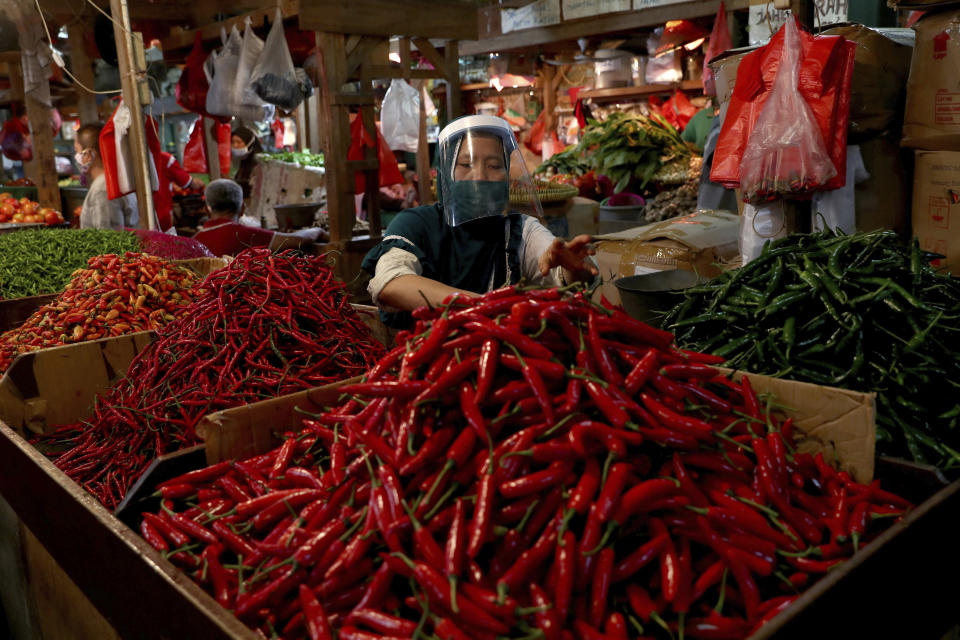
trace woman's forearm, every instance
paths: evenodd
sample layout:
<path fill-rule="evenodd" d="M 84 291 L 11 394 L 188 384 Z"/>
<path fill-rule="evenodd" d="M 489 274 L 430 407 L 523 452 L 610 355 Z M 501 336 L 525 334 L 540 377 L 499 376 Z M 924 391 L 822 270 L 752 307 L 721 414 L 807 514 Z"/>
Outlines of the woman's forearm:
<path fill-rule="evenodd" d="M 453 293 L 460 293 L 470 297 L 476 297 L 475 293 L 449 286 L 442 283 L 422 276 L 412 275 L 403 275 L 393 279 L 383 288 L 378 297 L 378 301 L 381 305 L 407 311 L 429 304 L 433 306 L 439 306 L 445 298 Z"/>

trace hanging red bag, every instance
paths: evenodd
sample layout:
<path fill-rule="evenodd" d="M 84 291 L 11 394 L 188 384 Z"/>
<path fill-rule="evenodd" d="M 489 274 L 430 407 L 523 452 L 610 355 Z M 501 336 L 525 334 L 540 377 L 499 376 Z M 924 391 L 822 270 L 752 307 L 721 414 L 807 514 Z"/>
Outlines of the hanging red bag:
<path fill-rule="evenodd" d="M 32 145 L 29 138 L 29 129 L 21 118 L 15 117 L 5 122 L 0 133 L 0 148 L 5 156 L 9 159 L 14 161 L 29 162 L 32 158 Z"/>
<path fill-rule="evenodd" d="M 385 142 L 378 128 L 376 132 L 376 141 L 366 130 L 362 123 L 362 119 L 359 115 L 350 123 L 351 143 L 347 157 L 347 161 L 359 161 L 364 159 L 364 149 L 378 145 L 379 177 L 379 186 L 383 187 L 395 184 L 402 184 L 404 180 L 400 172 L 396 158 Z M 358 170 L 355 174 L 355 193 L 359 194 L 365 192 L 365 180 L 362 172 Z"/>
<path fill-rule="evenodd" d="M 209 86 L 206 76 L 203 70 L 203 66 L 208 54 L 203 48 L 201 35 L 198 29 L 193 47 L 188 55 L 182 72 L 175 88 L 176 103 L 188 111 L 206 116 L 206 98 Z"/>
<path fill-rule="evenodd" d="M 126 140 L 130 123 L 129 111 L 121 100 L 119 104 L 101 131 L 99 141 L 99 145 L 104 168 L 108 199 L 114 199 L 135 191 L 132 145 Z M 155 192 L 161 190 L 161 177 L 157 169 L 160 164 L 160 153 L 161 149 L 156 124 L 152 117 L 147 117 L 145 122 L 146 140 L 148 151 L 147 157 L 151 191 Z"/>
<path fill-rule="evenodd" d="M 545 111 L 541 111 L 528 133 L 523 144 L 533 153 L 539 156 L 542 155 L 542 146 L 545 129 Z"/>
<path fill-rule="evenodd" d="M 194 123 L 189 136 L 188 140 L 183 149 L 183 168 L 190 173 L 208 173 L 208 164 L 206 158 L 204 146 L 204 138 L 201 118 Z"/>
<path fill-rule="evenodd" d="M 285 130 L 283 121 L 279 118 L 275 118 L 271 125 L 271 130 L 274 136 L 274 147 L 278 149 L 283 149 L 283 141 Z"/>
<path fill-rule="evenodd" d="M 704 94 L 713 96 L 717 96 L 714 74 L 708 63 L 719 54 L 733 47 L 732 39 L 730 35 L 724 3 L 721 2 L 718 10 L 705 52 L 702 77 Z"/>
<path fill-rule="evenodd" d="M 835 173 L 823 183 L 808 180 L 805 188 L 802 179 L 794 186 L 786 185 L 784 196 L 803 197 L 814 191 L 835 189 L 844 185 L 846 180 L 846 139 L 849 116 L 850 92 L 856 44 L 840 36 L 815 36 L 799 30 L 795 20 L 788 22 L 796 36 L 792 41 L 800 62 L 794 89 L 783 91 L 783 97 L 789 98 L 791 93 L 807 105 Z M 785 57 L 786 25 L 773 36 L 768 44 L 744 57 L 737 71 L 737 80 L 718 140 L 710 179 L 731 188 L 741 187 L 745 151 L 761 138 L 751 139 L 752 133 L 774 89 L 779 69 Z M 767 120 L 785 136 L 789 133 L 786 125 L 799 122 L 798 110 L 785 111 L 782 107 Z M 792 158 L 778 177 L 781 183 L 796 166 Z M 768 145 L 777 138 L 776 132 L 768 132 L 764 137 L 767 151 L 773 148 Z M 772 190 L 767 196 L 778 197 Z M 750 162 L 760 161 L 758 157 Z"/>

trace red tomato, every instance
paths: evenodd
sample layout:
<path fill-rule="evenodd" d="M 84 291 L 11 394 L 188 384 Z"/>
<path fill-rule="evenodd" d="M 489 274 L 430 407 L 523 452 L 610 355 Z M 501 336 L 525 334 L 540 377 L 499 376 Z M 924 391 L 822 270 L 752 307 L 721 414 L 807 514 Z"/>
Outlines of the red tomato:
<path fill-rule="evenodd" d="M 51 226 L 55 225 L 60 223 L 61 219 L 58 212 L 48 209 L 46 213 L 43 216 L 43 220 L 46 225 Z"/>

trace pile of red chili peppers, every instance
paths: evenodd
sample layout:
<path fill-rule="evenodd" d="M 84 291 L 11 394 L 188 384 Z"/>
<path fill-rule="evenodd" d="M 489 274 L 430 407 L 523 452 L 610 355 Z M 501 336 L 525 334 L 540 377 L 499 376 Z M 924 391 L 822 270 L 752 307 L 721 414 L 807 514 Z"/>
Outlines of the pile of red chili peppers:
<path fill-rule="evenodd" d="M 203 290 L 178 320 L 161 329 L 158 339 L 134 359 L 125 377 L 97 400 L 92 416 L 78 424 L 67 426 L 38 440 L 64 451 L 53 462 L 105 505 L 114 509 L 154 457 L 200 442 L 194 428 L 202 417 L 212 412 L 352 377 L 365 371 L 383 356 L 384 350 L 348 302 L 348 295 L 322 256 L 303 256 L 292 251 L 275 254 L 266 249 L 248 249 L 237 256 L 228 266 L 209 275 L 202 283 Z"/>
<path fill-rule="evenodd" d="M 444 309 L 417 311 L 418 326 L 358 383 L 343 387 L 345 404 L 303 420 L 303 432 L 287 434 L 281 447 L 252 459 L 222 462 L 163 483 L 161 512 L 143 514 L 141 535 L 248 624 L 268 636 L 355 639 L 422 637 L 452 639 L 509 637 L 594 640 L 644 637 L 743 638 L 790 604 L 798 593 L 904 513 L 910 503 L 873 485 L 860 485 L 816 456 L 795 452 L 792 421 L 781 421 L 753 391 L 746 377 L 735 383 L 709 366 L 716 358 L 673 348 L 671 335 L 635 321 L 621 311 L 594 306 L 580 294 L 564 297 L 555 289 L 523 292 L 504 288 L 469 306 L 455 298 Z"/>
<path fill-rule="evenodd" d="M 18 354 L 43 348 L 148 330 L 156 330 L 174 320 L 193 301 L 191 289 L 198 279 L 191 270 L 150 255 L 128 252 L 123 256 L 109 254 L 91 257 L 88 261 L 89 268 L 77 270 L 67 288 L 55 300 L 37 310 L 23 325 L 0 335 L 0 376 Z"/>

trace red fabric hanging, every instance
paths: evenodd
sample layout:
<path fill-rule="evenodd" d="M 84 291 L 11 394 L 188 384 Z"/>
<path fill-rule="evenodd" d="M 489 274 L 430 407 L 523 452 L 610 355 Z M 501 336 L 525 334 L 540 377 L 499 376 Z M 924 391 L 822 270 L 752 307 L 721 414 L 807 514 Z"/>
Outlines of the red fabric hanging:
<path fill-rule="evenodd" d="M 379 186 L 383 187 L 395 184 L 402 184 L 404 180 L 400 172 L 396 158 L 385 142 L 378 128 L 376 132 L 376 142 L 362 124 L 362 118 L 358 115 L 350 125 L 351 143 L 347 157 L 347 161 L 358 161 L 364 159 L 364 148 L 371 148 L 378 143 L 379 177 Z M 363 172 L 357 171 L 355 175 L 355 193 L 362 193 L 366 190 Z"/>

